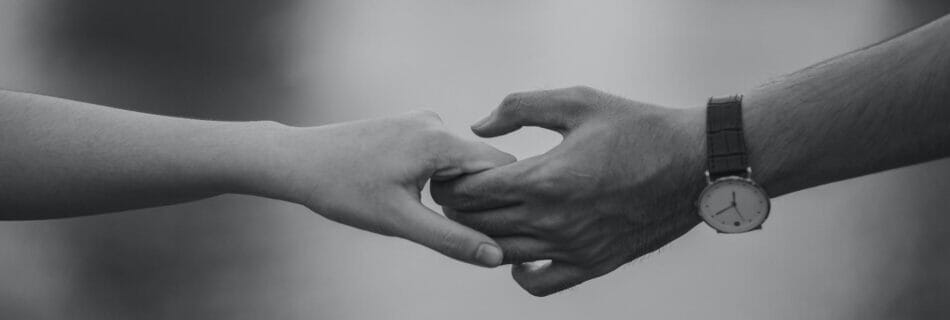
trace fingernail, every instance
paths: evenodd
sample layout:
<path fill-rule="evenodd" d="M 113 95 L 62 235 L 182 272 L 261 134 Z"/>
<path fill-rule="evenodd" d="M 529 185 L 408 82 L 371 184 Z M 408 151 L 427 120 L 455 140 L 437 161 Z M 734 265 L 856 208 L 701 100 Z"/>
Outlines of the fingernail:
<path fill-rule="evenodd" d="M 502 261 L 502 252 L 500 248 L 492 244 L 486 243 L 482 243 L 478 248 L 476 252 L 475 257 L 476 261 L 484 266 L 489 267 L 494 267 L 500 265 Z"/>
<path fill-rule="evenodd" d="M 490 121 L 491 115 L 490 115 L 483 118 L 472 125 L 471 128 L 476 129 L 480 128 L 481 127 Z"/>

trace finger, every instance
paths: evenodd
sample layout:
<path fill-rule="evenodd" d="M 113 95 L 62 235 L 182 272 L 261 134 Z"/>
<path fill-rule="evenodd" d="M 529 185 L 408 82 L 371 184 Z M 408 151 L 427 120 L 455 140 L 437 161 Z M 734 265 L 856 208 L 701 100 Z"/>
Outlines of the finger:
<path fill-rule="evenodd" d="M 430 186 L 430 192 L 435 202 L 444 207 L 448 207 L 460 211 L 481 211 L 513 206 L 522 203 L 520 191 L 516 190 L 518 182 L 510 178 L 508 167 L 501 167 L 476 174 L 463 176 L 456 179 L 445 181 L 433 181 Z"/>
<path fill-rule="evenodd" d="M 524 199 L 523 195 L 527 188 L 525 176 L 537 162 L 533 157 L 500 167 L 446 181 L 433 181 L 430 187 L 431 194 L 436 203 L 444 207 L 449 207 L 459 211 L 481 211 L 506 207 L 523 203 Z"/>
<path fill-rule="evenodd" d="M 528 234 L 523 226 L 528 222 L 528 215 L 524 210 L 522 206 L 514 206 L 501 209 L 476 212 L 460 212 L 451 208 L 443 207 L 443 212 L 448 218 L 468 227 L 481 232 L 491 237 L 522 235 Z"/>
<path fill-rule="evenodd" d="M 565 256 L 557 252 L 554 244 L 536 238 L 524 236 L 515 236 L 513 237 L 507 237 L 495 238 L 496 243 L 498 243 L 503 252 L 503 264 L 517 264 L 534 261 L 544 260 L 559 259 Z"/>
<path fill-rule="evenodd" d="M 494 267 L 501 264 L 503 254 L 498 245 L 491 239 L 485 235 L 448 219 L 429 209 L 418 202 L 409 201 L 399 213 L 398 225 L 393 226 L 396 235 L 428 247 L 445 255 L 467 263 L 488 267 Z"/>
<path fill-rule="evenodd" d="M 556 261 L 540 267 L 534 267 L 528 264 L 518 264 L 513 266 L 512 271 L 512 277 L 519 285 L 531 294 L 540 297 L 546 296 L 577 285 L 585 281 L 590 279 L 585 269 L 563 262 Z"/>
<path fill-rule="evenodd" d="M 505 165 L 515 162 L 517 159 L 512 155 L 497 149 L 485 143 L 467 140 L 453 136 L 443 142 L 444 146 L 440 148 L 439 159 L 436 170 L 433 174 L 432 179 L 440 181 L 452 179 L 465 174 L 470 174 Z"/>
<path fill-rule="evenodd" d="M 496 109 L 487 117 L 472 126 L 473 133 L 483 137 L 493 137 L 503 135 L 516 130 L 523 126 L 536 126 L 556 131 L 565 134 L 583 119 L 589 109 L 589 102 L 594 90 L 586 87 L 574 87 L 561 89 L 515 93 L 508 95 Z"/>

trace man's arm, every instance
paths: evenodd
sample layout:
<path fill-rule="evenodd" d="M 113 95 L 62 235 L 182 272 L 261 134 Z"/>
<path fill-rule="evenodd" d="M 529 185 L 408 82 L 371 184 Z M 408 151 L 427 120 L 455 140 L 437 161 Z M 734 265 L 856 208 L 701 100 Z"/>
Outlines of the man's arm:
<path fill-rule="evenodd" d="M 670 109 L 625 99 L 584 87 L 510 94 L 491 115 L 473 126 L 474 133 L 487 137 L 503 135 L 525 126 L 537 126 L 561 132 L 565 140 L 545 154 L 452 181 L 433 184 L 432 195 L 450 217 L 495 238 L 505 252 L 505 262 L 513 264 L 513 278 L 530 293 L 541 296 L 557 292 L 609 272 L 676 239 L 700 222 L 693 203 L 705 184 L 705 108 Z M 754 177 L 773 196 L 857 176 L 949 156 L 950 152 L 950 15 L 895 39 L 827 61 L 746 92 L 744 118 Z M 537 260 L 553 260 L 544 268 L 531 268 L 520 263 Z"/>
<path fill-rule="evenodd" d="M 744 116 L 746 135 L 756 179 L 774 196 L 853 177 L 950 156 L 950 15 L 889 41 L 841 56 L 785 76 L 746 93 Z"/>
<path fill-rule="evenodd" d="M 514 161 L 513 157 L 481 143 L 464 140 L 446 131 L 437 115 L 428 112 L 308 128 L 290 127 L 271 122 L 224 122 L 183 119 L 134 112 L 32 94 L 0 91 L 0 220 L 25 220 L 62 218 L 179 203 L 229 193 L 257 195 L 299 203 L 332 220 L 377 233 L 405 238 L 466 262 L 492 267 L 500 263 L 501 253 L 489 237 L 444 218 L 420 204 L 419 192 L 430 177 L 442 179 L 479 171 Z"/>

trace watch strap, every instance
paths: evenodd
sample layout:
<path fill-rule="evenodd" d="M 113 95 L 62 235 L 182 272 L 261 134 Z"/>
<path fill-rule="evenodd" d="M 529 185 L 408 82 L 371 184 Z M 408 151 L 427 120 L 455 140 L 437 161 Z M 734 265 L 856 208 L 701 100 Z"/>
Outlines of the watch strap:
<path fill-rule="evenodd" d="M 711 181 L 722 177 L 743 175 L 747 174 L 749 166 L 742 122 L 742 94 L 723 97 L 710 97 L 707 106 L 707 121 L 706 125 L 707 141 L 707 171 Z"/>

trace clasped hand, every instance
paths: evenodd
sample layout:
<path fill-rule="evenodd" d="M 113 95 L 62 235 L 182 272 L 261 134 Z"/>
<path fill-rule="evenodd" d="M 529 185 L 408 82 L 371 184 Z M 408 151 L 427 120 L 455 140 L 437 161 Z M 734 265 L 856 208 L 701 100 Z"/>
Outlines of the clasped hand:
<path fill-rule="evenodd" d="M 249 183 L 261 187 L 256 193 L 300 203 L 332 220 L 372 232 L 409 239 L 459 260 L 488 267 L 511 263 L 514 280 L 532 294 L 542 297 L 604 274 L 679 237 L 699 222 L 690 204 L 702 185 L 702 117 L 694 111 L 664 108 L 628 100 L 585 87 L 510 94 L 492 114 L 471 128 L 481 137 L 501 136 L 525 126 L 537 126 L 562 133 L 564 141 L 544 154 L 518 161 L 512 156 L 482 143 L 462 139 L 447 131 L 433 112 L 419 112 L 399 117 L 376 119 L 310 128 L 281 127 L 273 140 L 278 156 L 268 158 L 271 179 Z M 443 209 L 447 220 L 420 203 L 420 192 L 430 179 L 433 198 Z M 537 269 L 524 262 L 548 260 L 552 263 Z M 340 150 L 331 154 L 318 150 Z"/>
<path fill-rule="evenodd" d="M 523 126 L 535 126 L 559 132 L 564 137 L 560 144 L 546 153 L 475 174 L 447 181 L 434 181 L 431 189 L 433 197 L 449 218 L 492 237 L 504 251 L 504 263 L 512 264 L 513 279 L 531 294 L 542 296 L 562 290 L 607 273 L 634 259 L 657 249 L 685 233 L 700 221 L 692 209 L 692 201 L 704 183 L 702 164 L 702 115 L 694 111 L 663 108 L 621 98 L 586 87 L 510 94 L 489 117 L 473 125 L 472 130 L 481 137 L 494 137 L 512 132 Z M 550 259 L 550 264 L 540 266 L 522 263 Z"/>

